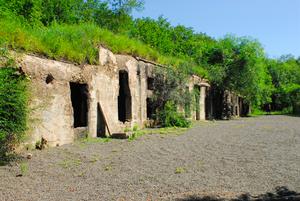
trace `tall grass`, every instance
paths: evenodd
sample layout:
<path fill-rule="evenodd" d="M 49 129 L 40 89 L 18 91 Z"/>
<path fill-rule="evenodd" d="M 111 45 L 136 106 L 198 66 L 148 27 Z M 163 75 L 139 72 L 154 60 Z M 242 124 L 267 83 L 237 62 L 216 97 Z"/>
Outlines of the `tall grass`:
<path fill-rule="evenodd" d="M 81 64 L 85 63 L 94 64 L 98 64 L 98 46 L 103 45 L 115 53 L 132 55 L 141 57 L 152 61 L 171 66 L 179 67 L 184 64 L 192 67 L 194 64 L 187 59 L 183 58 L 178 58 L 162 55 L 159 52 L 138 40 L 127 37 L 129 36 L 115 34 L 92 23 L 86 23 L 73 25 L 59 24 L 53 24 L 48 27 L 40 26 L 33 27 L 23 20 L 16 17 L 9 16 L 1 16 L 0 23 L 0 43 L 4 43 L 14 50 L 24 51 L 28 53 L 34 53 L 42 55 L 52 59 L 61 60 L 65 60 Z M 206 73 L 201 70 L 202 75 Z"/>

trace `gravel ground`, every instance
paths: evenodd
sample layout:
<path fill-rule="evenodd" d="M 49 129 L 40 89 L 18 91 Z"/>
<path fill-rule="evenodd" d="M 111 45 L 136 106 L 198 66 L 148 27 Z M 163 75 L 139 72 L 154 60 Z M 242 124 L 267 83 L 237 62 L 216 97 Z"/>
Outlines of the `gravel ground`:
<path fill-rule="evenodd" d="M 104 143 L 81 143 L 53 148 L 42 151 L 32 151 L 33 158 L 22 163 L 0 167 L 0 200 L 7 201 L 33 201 L 38 200 L 43 201 L 54 200 L 71 201 L 88 200 L 172 200 L 187 195 L 206 194 L 230 196 L 246 192 L 253 195 L 265 193 L 271 191 L 277 186 L 286 186 L 290 189 L 299 192 L 300 188 L 300 118 L 285 116 L 265 116 L 253 118 L 245 118 L 229 121 L 203 122 L 181 135 L 160 134 L 145 135 L 133 141 L 121 140 L 114 140 Z M 15 177 L 20 173 L 21 165 L 25 173 L 23 177 Z"/>

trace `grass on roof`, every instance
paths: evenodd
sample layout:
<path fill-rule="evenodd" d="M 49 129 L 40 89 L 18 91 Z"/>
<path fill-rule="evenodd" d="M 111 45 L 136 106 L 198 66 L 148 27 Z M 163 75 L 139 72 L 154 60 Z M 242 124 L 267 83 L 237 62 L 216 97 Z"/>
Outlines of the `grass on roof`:
<path fill-rule="evenodd" d="M 40 26 L 33 27 L 17 17 L 5 16 L 0 18 L 0 45 L 5 45 L 14 50 L 42 55 L 55 60 L 65 60 L 80 64 L 86 63 L 93 64 L 98 64 L 98 48 L 100 44 L 110 49 L 113 53 L 137 56 L 162 64 L 179 68 L 182 65 L 189 65 L 194 73 L 204 76 L 207 73 L 200 67 L 195 67 L 194 63 L 186 58 L 178 58 L 161 55 L 159 52 L 138 40 L 127 37 L 129 36 L 115 34 L 108 30 L 103 29 L 92 23 L 86 23 L 73 25 L 59 24 L 54 24 L 48 27 Z"/>

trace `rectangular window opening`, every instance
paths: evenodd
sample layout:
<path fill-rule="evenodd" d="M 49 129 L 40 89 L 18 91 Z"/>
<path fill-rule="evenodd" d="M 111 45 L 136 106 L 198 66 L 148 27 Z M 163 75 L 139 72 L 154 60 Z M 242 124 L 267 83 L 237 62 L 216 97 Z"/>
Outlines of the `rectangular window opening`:
<path fill-rule="evenodd" d="M 82 84 L 70 82 L 71 98 L 72 105 L 73 109 L 73 113 L 74 125 L 73 123 L 74 128 L 81 127 L 87 127 L 88 121 L 88 88 L 87 84 Z"/>
<path fill-rule="evenodd" d="M 151 98 L 147 98 L 146 100 L 147 110 L 147 118 L 150 120 L 154 120 L 155 116 L 155 108 L 153 100 Z"/>
<path fill-rule="evenodd" d="M 147 89 L 150 90 L 154 90 L 154 79 L 155 78 L 149 77 L 147 79 Z"/>
<path fill-rule="evenodd" d="M 119 74 L 119 87 L 118 106 L 118 117 L 119 121 L 123 122 L 123 123 L 131 121 L 132 117 L 132 103 L 130 89 L 129 85 L 129 81 L 128 72 L 124 71 L 120 71 Z"/>

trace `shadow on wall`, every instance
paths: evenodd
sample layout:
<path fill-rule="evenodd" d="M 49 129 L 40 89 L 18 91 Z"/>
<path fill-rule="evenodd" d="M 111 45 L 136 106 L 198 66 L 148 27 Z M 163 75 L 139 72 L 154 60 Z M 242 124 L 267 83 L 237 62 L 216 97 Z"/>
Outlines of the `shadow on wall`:
<path fill-rule="evenodd" d="M 275 188 L 275 192 L 267 192 L 267 193 L 256 196 L 252 196 L 249 194 L 243 194 L 236 198 L 227 199 L 223 198 L 220 198 L 216 196 L 206 196 L 202 197 L 198 196 L 190 196 L 186 198 L 178 199 L 175 200 L 178 201 L 300 201 L 300 193 L 295 192 L 290 190 L 286 187 L 284 186 L 280 186 L 282 187 L 277 187 Z"/>

